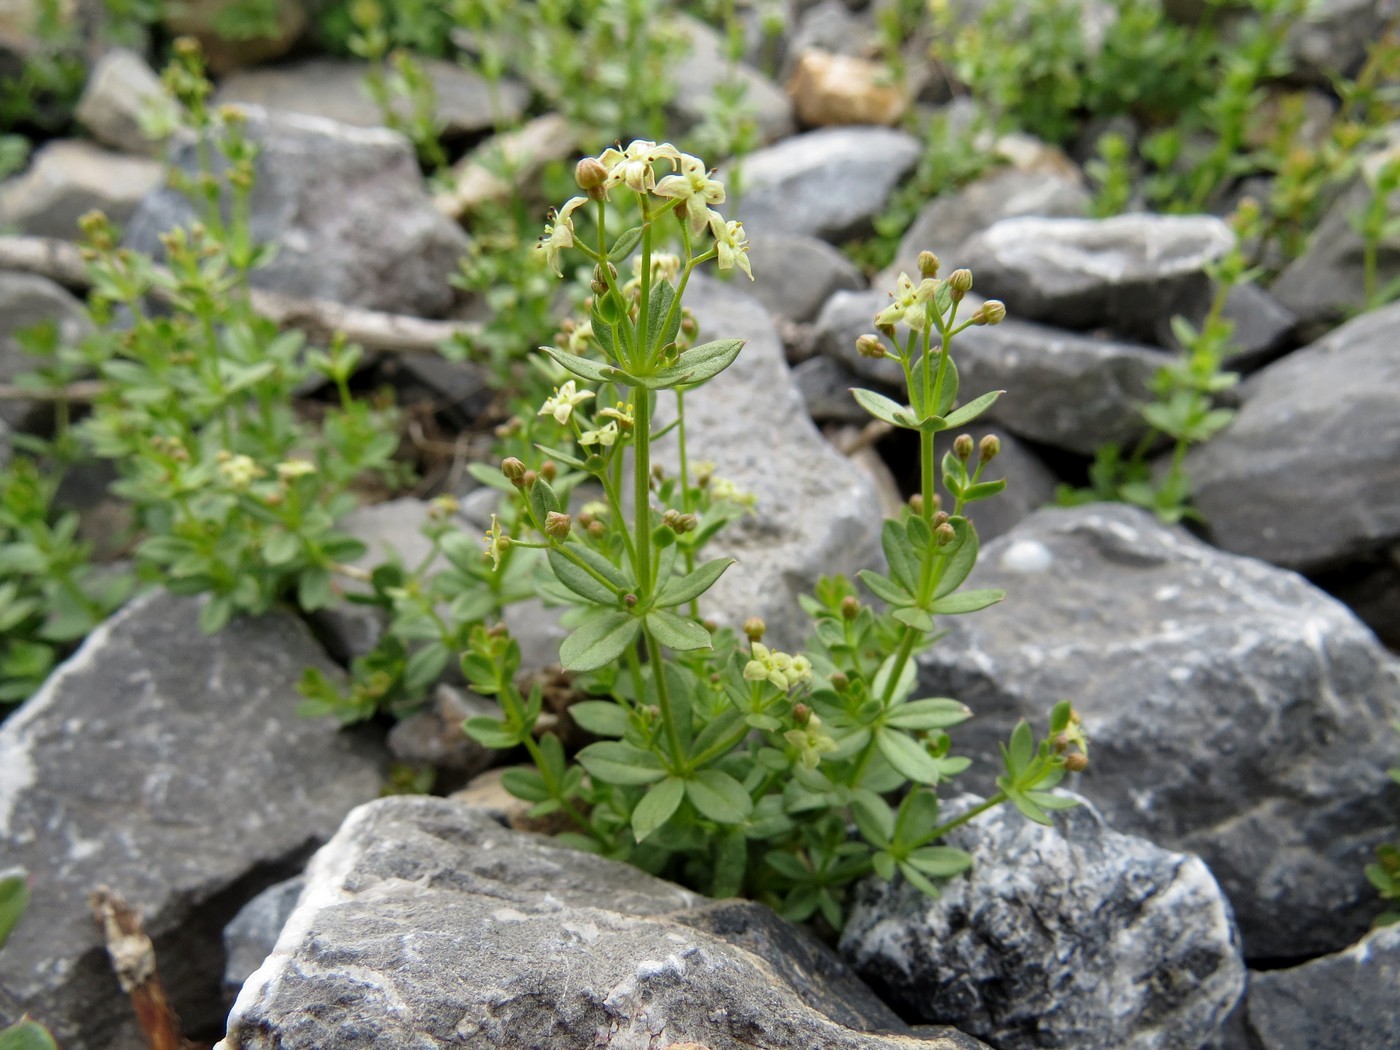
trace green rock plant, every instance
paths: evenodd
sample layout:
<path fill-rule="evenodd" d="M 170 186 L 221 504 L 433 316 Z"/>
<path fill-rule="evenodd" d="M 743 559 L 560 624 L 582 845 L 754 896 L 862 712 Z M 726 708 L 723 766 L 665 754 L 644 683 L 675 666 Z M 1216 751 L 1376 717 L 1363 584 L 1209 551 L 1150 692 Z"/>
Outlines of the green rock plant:
<path fill-rule="evenodd" d="M 1043 740 L 1023 721 L 1005 746 L 997 793 L 977 809 L 941 820 L 938 788 L 970 764 L 952 753 L 948 731 L 972 714 L 956 699 L 917 695 L 916 655 L 930 643 L 935 616 L 974 612 L 1002 599 L 1001 591 L 961 589 L 977 560 L 978 540 L 966 508 L 1005 487 L 983 475 L 999 449 L 996 439 L 961 436 L 939 465 L 933 451 L 934 434 L 971 423 L 997 399 L 999 391 L 960 401 L 952 340 L 969 326 L 998 323 L 1006 312 L 995 300 L 957 318 L 973 275 L 960 269 L 941 281 L 933 254 L 920 256 L 921 280 L 901 276 L 892 303 L 874 319 L 894 349 L 872 334 L 861 338 L 860 351 L 899 360 L 907 383 L 908 405 L 863 389 L 854 396 L 874 417 L 919 434 L 922 487 L 898 518 L 884 522 L 882 540 L 889 572 L 862 571 L 859 579 L 886 607 L 877 611 L 847 578 L 825 578 L 803 604 L 815 620 L 815 638 L 804 652 L 789 653 L 764 645 L 765 625 L 750 617 L 738 634 L 700 619 L 698 602 L 733 565 L 728 557 L 702 558 L 702 548 L 733 510 L 731 496 L 701 471 L 685 441 L 685 396 L 726 369 L 743 350 L 740 340 L 722 338 L 694 346 L 695 322 L 682 303 L 692 275 L 704 262 L 751 275 L 743 226 L 718 213 L 727 191 L 702 161 L 668 144 L 639 140 L 578 162 L 576 180 L 583 191 L 554 212 L 540 247 L 558 273 L 566 252 L 580 254 L 592 268 L 592 298 L 568 345 L 542 348 L 569 376 L 539 410 L 560 433 L 542 452 L 602 493 L 575 515 L 550 479 L 513 456 L 500 467 L 525 513 L 508 529 L 495 517 L 485 539 L 487 558 L 500 566 L 522 549 L 543 554 L 541 592 L 571 606 L 559 658 L 585 699 L 567 709 L 572 722 L 597 738 L 569 761 L 563 741 L 543 721 L 541 687 L 519 687 L 519 648 L 501 628 L 476 627 L 461 667 L 475 690 L 499 699 L 503 717 L 470 719 L 465 731 L 490 748 L 526 748 L 535 766 L 508 770 L 504 786 L 533 805 L 533 816 L 560 815 L 572 824 L 568 841 L 725 896 L 741 892 L 770 902 L 792 919 L 820 916 L 839 928 L 847 885 L 868 873 L 904 878 L 927 893 L 971 864 L 968 854 L 939 841 L 983 809 L 1009 801 L 1034 821 L 1073 803 L 1048 790 L 1086 762 L 1086 740 L 1067 701 L 1056 706 Z M 674 438 L 677 475 L 657 469 L 654 445 Z M 675 403 L 670 423 L 658 418 L 663 397 Z M 948 509 L 934 483 L 940 468 Z"/>

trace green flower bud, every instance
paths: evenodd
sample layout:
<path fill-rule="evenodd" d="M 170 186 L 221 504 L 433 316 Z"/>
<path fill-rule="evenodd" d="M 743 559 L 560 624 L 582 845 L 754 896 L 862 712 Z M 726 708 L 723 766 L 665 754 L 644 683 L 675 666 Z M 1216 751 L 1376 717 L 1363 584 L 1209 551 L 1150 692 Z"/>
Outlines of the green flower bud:
<path fill-rule="evenodd" d="M 522 484 L 527 471 L 525 464 L 516 457 L 509 457 L 502 461 L 501 470 L 505 477 L 518 487 Z"/>
<path fill-rule="evenodd" d="M 607 168 L 597 159 L 592 157 L 585 157 L 577 163 L 575 171 L 575 181 L 580 188 L 588 191 L 601 188 L 608 176 Z"/>
<path fill-rule="evenodd" d="M 551 538 L 558 541 L 562 541 L 567 538 L 571 531 L 572 521 L 569 514 L 555 511 L 547 513 L 544 529 L 545 533 Z"/>
<path fill-rule="evenodd" d="M 956 537 L 956 533 L 953 526 L 950 523 L 946 522 L 934 529 L 934 536 L 937 543 L 941 546 L 952 542 Z"/>
<path fill-rule="evenodd" d="M 970 270 L 963 268 L 959 268 L 949 275 L 947 282 L 956 297 L 970 291 L 973 285 L 973 276 Z"/>
<path fill-rule="evenodd" d="M 766 626 L 763 620 L 757 617 L 750 617 L 744 621 L 743 628 L 743 632 L 751 643 L 760 642 L 766 630 Z"/>
<path fill-rule="evenodd" d="M 999 439 L 996 435 L 988 434 L 983 437 L 979 443 L 979 457 L 984 464 L 995 458 L 999 453 L 1001 448 Z"/>
<path fill-rule="evenodd" d="M 1075 752 L 1065 756 L 1064 762 L 1066 770 L 1072 773 L 1077 773 L 1082 772 L 1087 768 L 1088 762 L 1087 756 L 1079 752 Z"/>
<path fill-rule="evenodd" d="M 553 481 L 557 474 L 557 466 L 552 460 L 545 460 L 541 465 L 539 469 L 539 475 L 547 481 Z"/>
<path fill-rule="evenodd" d="M 988 300 L 973 314 L 972 321 L 974 325 L 996 325 L 1006 318 L 1006 308 L 1000 300 Z"/>
<path fill-rule="evenodd" d="M 973 440 L 969 434 L 964 433 L 959 435 L 955 440 L 953 446 L 953 450 L 958 459 L 965 462 L 970 458 L 974 447 Z"/>
<path fill-rule="evenodd" d="M 853 596 L 848 595 L 842 600 L 841 607 L 841 614 L 844 619 L 849 620 L 853 620 L 858 616 L 860 609 L 860 602 Z"/>
<path fill-rule="evenodd" d="M 917 258 L 917 267 L 922 278 L 932 278 L 936 277 L 940 267 L 940 259 L 931 251 L 925 250 L 920 252 Z"/>

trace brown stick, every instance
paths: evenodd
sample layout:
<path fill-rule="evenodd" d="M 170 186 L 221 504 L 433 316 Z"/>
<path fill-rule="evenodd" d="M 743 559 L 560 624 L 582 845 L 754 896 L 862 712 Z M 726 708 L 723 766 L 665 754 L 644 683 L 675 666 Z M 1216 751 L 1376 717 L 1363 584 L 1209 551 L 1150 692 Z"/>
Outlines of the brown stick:
<path fill-rule="evenodd" d="M 165 995 L 157 970 L 153 944 L 143 930 L 139 914 L 127 904 L 121 896 L 106 886 L 100 886 L 89 895 L 89 905 L 102 928 L 111 964 L 123 991 L 129 995 L 137 1019 L 151 1050 L 182 1050 L 183 1044 L 179 1034 L 177 1018 Z"/>
<path fill-rule="evenodd" d="M 314 340 L 325 342 L 337 331 L 369 351 L 413 353 L 433 353 L 439 344 L 457 335 L 471 337 L 479 334 L 479 326 L 461 322 L 424 319 L 351 306 L 329 300 L 297 297 L 253 288 L 249 295 L 253 310 L 285 329 L 301 330 Z M 23 236 L 0 236 L 0 269 L 38 274 L 74 289 L 87 290 L 93 286 L 78 245 L 60 239 Z M 165 289 L 154 285 L 147 294 L 160 301 L 169 302 L 173 296 Z"/>

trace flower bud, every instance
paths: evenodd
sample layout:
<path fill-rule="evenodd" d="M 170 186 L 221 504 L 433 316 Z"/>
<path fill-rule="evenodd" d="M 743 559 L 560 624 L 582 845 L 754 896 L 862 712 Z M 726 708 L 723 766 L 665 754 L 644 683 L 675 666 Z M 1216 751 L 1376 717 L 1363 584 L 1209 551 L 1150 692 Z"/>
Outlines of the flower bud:
<path fill-rule="evenodd" d="M 588 534 L 594 538 L 602 538 L 606 533 L 606 527 L 603 522 L 595 520 L 586 526 Z"/>
<path fill-rule="evenodd" d="M 744 621 L 743 628 L 743 632 L 751 643 L 761 641 L 766 630 L 766 626 L 763 620 L 757 617 L 750 617 Z"/>
<path fill-rule="evenodd" d="M 841 601 L 841 614 L 844 619 L 849 620 L 854 620 L 860 612 L 860 602 L 853 596 L 848 595 Z"/>
<path fill-rule="evenodd" d="M 539 475 L 547 481 L 553 481 L 557 474 L 557 466 L 552 460 L 545 460 L 541 465 L 539 469 Z"/>
<path fill-rule="evenodd" d="M 887 352 L 885 347 L 877 335 L 870 334 L 864 334 L 857 339 L 856 344 L 857 353 L 862 357 L 877 359 L 885 357 Z"/>
<path fill-rule="evenodd" d="M 986 300 L 971 317 L 974 325 L 997 325 L 1006 318 L 1006 308 L 1000 300 Z"/>
<path fill-rule="evenodd" d="M 849 687 L 849 678 L 844 672 L 836 671 L 830 677 L 830 682 L 833 688 L 841 693 Z"/>
<path fill-rule="evenodd" d="M 811 708 L 805 704 L 800 702 L 795 704 L 792 709 L 792 715 L 795 723 L 799 726 L 805 726 L 810 722 L 812 714 Z"/>
<path fill-rule="evenodd" d="M 996 435 L 988 434 L 980 440 L 978 450 L 981 461 L 985 463 L 995 458 L 1000 453 L 1000 440 Z"/>
<path fill-rule="evenodd" d="M 931 522 L 931 527 L 935 529 L 946 523 L 950 520 L 949 514 L 939 509 L 934 515 Z"/>
<path fill-rule="evenodd" d="M 958 268 L 947 279 L 947 283 L 954 294 L 954 298 L 959 298 L 973 288 L 973 274 L 967 268 Z"/>
<path fill-rule="evenodd" d="M 562 541 L 567 538 L 571 530 L 572 522 L 570 515 L 562 512 L 552 511 L 547 513 L 544 529 L 545 533 L 554 540 Z"/>
<path fill-rule="evenodd" d="M 925 250 L 920 252 L 917 258 L 917 266 L 922 278 L 932 278 L 936 277 L 940 267 L 940 259 L 931 251 Z"/>
<path fill-rule="evenodd" d="M 959 435 L 955 440 L 953 446 L 953 451 L 958 459 L 965 462 L 970 458 L 973 450 L 973 440 L 969 434 L 964 433 Z"/>
<path fill-rule="evenodd" d="M 578 162 L 575 169 L 575 180 L 577 185 L 586 191 L 600 188 L 607 178 L 608 174 L 607 168 L 597 159 L 592 157 L 586 157 Z"/>
<path fill-rule="evenodd" d="M 521 479 L 516 486 L 528 489 L 532 488 L 538 479 L 537 473 L 533 470 L 526 470 Z"/>
<path fill-rule="evenodd" d="M 509 457 L 502 461 L 501 468 L 503 475 L 515 485 L 520 486 L 527 472 L 525 464 L 516 457 Z"/>
<path fill-rule="evenodd" d="M 908 500 L 908 505 L 915 516 L 923 516 L 924 500 L 922 493 L 913 493 Z"/>
<path fill-rule="evenodd" d="M 1075 752 L 1065 756 L 1065 766 L 1066 770 L 1072 773 L 1077 773 L 1082 772 L 1087 768 L 1088 762 L 1087 756 L 1080 752 Z"/>
<path fill-rule="evenodd" d="M 638 600 L 636 595 L 629 593 L 624 596 L 623 601 L 625 606 L 630 609 L 635 607 Z"/>
<path fill-rule="evenodd" d="M 952 542 L 956 537 L 956 531 L 950 523 L 946 522 L 934 529 L 934 536 L 937 543 L 942 546 Z"/>

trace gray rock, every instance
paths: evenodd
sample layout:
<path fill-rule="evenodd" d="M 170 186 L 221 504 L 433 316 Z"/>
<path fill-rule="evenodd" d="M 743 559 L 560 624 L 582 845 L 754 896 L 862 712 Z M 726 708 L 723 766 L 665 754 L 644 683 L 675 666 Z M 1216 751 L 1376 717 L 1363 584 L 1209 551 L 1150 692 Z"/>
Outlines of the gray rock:
<path fill-rule="evenodd" d="M 944 275 L 964 265 L 963 244 L 975 234 L 983 232 L 1001 220 L 1016 217 L 1081 218 L 1088 212 L 1090 197 L 1080 178 L 1043 172 L 1026 172 L 1012 168 L 997 170 L 953 192 L 938 195 L 923 208 L 901 240 L 894 262 L 871 283 L 878 288 L 893 287 L 901 271 L 917 276 L 917 254 L 929 249 L 942 259 Z"/>
<path fill-rule="evenodd" d="M 295 683 L 308 665 L 339 677 L 297 619 L 286 613 L 236 621 L 215 637 L 199 632 L 197 601 L 156 593 L 133 602 L 94 632 L 33 698 L 0 726 L 0 853 L 33 875 L 30 910 L 0 955 L 0 1027 L 16 1018 L 12 1004 L 20 1004 L 51 1027 L 62 1046 L 71 1050 L 134 1050 L 147 1045 L 113 976 L 85 898 L 99 882 L 110 885 L 141 910 L 162 965 L 165 988 L 187 1031 L 208 1030 L 222 1017 L 220 931 L 247 897 L 298 868 L 310 849 L 331 834 L 349 807 L 379 791 L 383 748 L 337 729 L 334 723 L 298 717 Z"/>
<path fill-rule="evenodd" d="M 774 314 L 791 321 L 806 322 L 814 318 L 831 295 L 840 290 L 863 289 L 866 282 L 858 267 L 832 245 L 813 237 L 775 234 L 757 238 L 752 244 L 749 256 L 754 275 L 753 294 Z"/>
<path fill-rule="evenodd" d="M 35 152 L 30 167 L 23 173 L 0 183 L 0 227 L 12 227 L 25 234 L 72 240 L 80 239 L 79 218 L 91 210 L 101 210 L 119 227 L 127 222 L 147 195 L 162 183 L 163 171 L 159 161 L 113 153 L 82 140 L 54 140 Z"/>
<path fill-rule="evenodd" d="M 1335 572 L 1317 574 L 1312 578 L 1315 583 L 1349 607 L 1365 623 L 1373 630 L 1384 644 L 1393 651 L 1400 652 L 1400 545 L 1396 545 L 1374 557 L 1350 562 Z"/>
<path fill-rule="evenodd" d="M 289 916 L 295 908 L 305 883 L 300 874 L 268 887 L 245 904 L 223 930 L 222 938 L 224 953 L 223 990 L 226 1005 L 231 1006 L 247 978 L 260 967 L 272 950 Z"/>
<path fill-rule="evenodd" d="M 1298 325 L 1298 317 L 1271 294 L 1256 284 L 1245 284 L 1234 287 L 1227 295 L 1222 310 L 1222 317 L 1234 325 L 1231 341 L 1226 353 L 1226 364 L 1233 369 L 1252 369 L 1284 348 Z M 1165 333 L 1157 340 L 1161 345 L 1176 348 L 1176 342 L 1165 337 L 1170 333 Z M 1196 318 L 1197 325 L 1204 318 Z"/>
<path fill-rule="evenodd" d="M 802 362 L 793 368 L 793 377 L 811 416 L 819 423 L 840 423 L 863 425 L 872 419 L 853 398 L 850 389 L 864 385 L 863 380 L 834 357 L 816 356 Z"/>
<path fill-rule="evenodd" d="M 777 965 L 758 952 L 775 940 L 738 907 L 719 905 L 704 919 L 697 896 L 616 862 L 554 846 L 548 839 L 505 830 L 486 814 L 440 798 L 397 797 L 361 806 L 307 868 L 307 889 L 268 960 L 243 986 L 220 1050 L 383 1047 L 579 1047 L 602 1044 L 629 1050 L 694 1041 L 715 1050 L 753 1047 L 847 1050 L 926 1046 L 931 1050 L 975 1050 L 982 1044 L 949 1030 L 920 1042 L 905 1035 L 866 1034 L 844 1026 L 819 1009 L 825 1005 L 902 1028 L 832 961 L 819 967 Z M 709 931 L 717 927 L 732 931 L 735 944 Z M 799 967 L 801 984 L 788 978 Z"/>
<path fill-rule="evenodd" d="M 756 513 L 728 526 L 706 550 L 738 559 L 701 604 L 707 614 L 736 627 L 749 615 L 764 618 L 774 645 L 783 648 L 798 644 L 810 624 L 797 599 L 823 575 L 852 572 L 878 563 L 880 522 L 872 486 L 862 473 L 824 440 L 813 425 L 784 360 L 781 343 L 762 305 L 739 287 L 697 276 L 691 280 L 686 301 L 700 322 L 700 339 L 742 338 L 748 341 L 733 366 L 686 398 L 687 451 L 692 463 L 706 459 L 716 464 L 714 474 L 757 496 Z M 663 461 L 674 456 L 674 446 L 668 441 L 656 450 Z M 671 410 L 671 397 L 660 397 L 658 419 Z"/>
<path fill-rule="evenodd" d="M 1074 1046 L 1078 1050 L 1196 1050 L 1220 1025 L 1244 991 L 1246 974 L 1230 908 L 1213 876 L 1199 858 L 1165 850 L 1144 839 L 1112 832 L 1090 804 L 1057 814 L 1053 829 L 1034 824 L 1008 805 L 984 814 L 948 836 L 948 844 L 967 850 L 975 859 L 970 873 L 947 883 L 935 901 L 901 880 L 892 884 L 871 877 L 861 884 L 841 941 L 841 953 L 872 986 L 907 1019 L 950 1024 L 1003 1050 Z M 965 795 L 957 808 L 967 808 L 983 800 Z"/>
<path fill-rule="evenodd" d="M 215 94 L 216 104 L 248 105 L 318 117 L 362 128 L 383 127 L 385 116 L 364 87 L 369 63 L 350 59 L 313 58 L 281 66 L 243 70 L 226 77 Z M 452 62 L 418 57 L 436 92 L 434 116 L 444 135 L 473 134 L 516 122 L 523 115 L 529 92 L 522 84 L 509 78 L 502 80 L 494 97 L 485 78 Z"/>
<path fill-rule="evenodd" d="M 1021 438 L 1090 456 L 1105 442 L 1128 444 L 1137 441 L 1145 428 L 1138 407 L 1150 398 L 1150 380 L 1169 358 L 1153 348 L 1011 319 L 994 326 L 969 328 L 957 337 L 952 347 L 963 391 L 1006 390 L 987 417 Z M 894 390 L 902 390 L 902 372 L 893 360 L 861 358 L 854 349 L 860 334 L 872 331 L 872 317 L 890 301 L 886 291 L 838 292 L 829 300 L 816 322 L 814 338 L 818 353 L 834 358 L 867 381 Z M 976 300 L 969 296 L 963 311 L 975 308 Z"/>
<path fill-rule="evenodd" d="M 678 27 L 689 43 L 687 53 L 675 63 L 670 72 L 676 91 L 668 107 L 670 119 L 680 133 L 692 129 L 704 120 L 716 89 L 734 77 L 745 87 L 744 102 L 757 127 L 759 142 L 773 142 L 791 135 L 794 130 L 792 104 L 784 92 L 758 70 L 743 61 L 733 67 L 725 55 L 724 44 L 718 32 L 711 26 L 689 15 L 678 15 Z"/>
<path fill-rule="evenodd" d="M 1400 925 L 1375 929 L 1352 948 L 1291 969 L 1251 973 L 1248 1006 L 1248 1027 L 1260 1050 L 1313 1050 L 1324 1047 L 1373 1048 L 1400 1046 L 1400 1004 L 1395 993 L 1400 984 Z"/>
<path fill-rule="evenodd" d="M 101 57 L 93 67 L 75 110 L 75 118 L 98 142 L 115 150 L 136 155 L 158 155 L 161 145 L 147 137 L 141 126 L 141 115 L 162 106 L 169 106 L 171 102 L 159 79 L 140 54 L 125 48 L 113 48 Z"/>
<path fill-rule="evenodd" d="M 20 345 L 19 335 L 45 322 L 55 323 L 61 341 L 67 345 L 77 345 L 93 331 L 83 304 L 58 284 L 38 275 L 0 271 L 0 383 L 12 383 L 18 376 L 34 371 L 43 360 L 25 352 Z M 18 429 L 25 429 L 43 417 L 38 407 L 22 401 L 0 400 L 0 421 Z"/>
<path fill-rule="evenodd" d="M 1400 4 L 1393 0 L 1319 0 L 1310 5 L 1304 16 L 1293 23 L 1288 38 L 1288 45 L 1294 73 L 1329 86 L 1340 75 L 1354 75 L 1362 65 L 1368 52 L 1392 26 L 1400 10 Z"/>
<path fill-rule="evenodd" d="M 954 732 L 954 749 L 973 758 L 971 785 L 985 792 L 990 771 L 1000 766 L 997 747 L 1022 716 L 1041 726 L 1055 701 L 1072 699 L 1091 738 L 1090 767 L 1079 789 L 1099 806 L 1113 827 L 1204 858 L 1233 904 L 1249 959 L 1295 960 L 1344 947 L 1362 931 L 1373 912 L 1374 894 L 1361 873 L 1374 847 L 1392 833 L 1400 791 L 1383 772 L 1394 761 L 1390 724 L 1400 712 L 1400 666 L 1345 608 L 1292 573 L 1213 549 L 1135 508 L 1108 504 L 1039 512 L 985 548 L 968 586 L 1005 588 L 1008 600 L 973 616 L 944 619 L 945 637 L 923 657 L 921 681 L 931 694 L 954 696 L 970 706 L 977 717 Z"/>
<path fill-rule="evenodd" d="M 449 685 L 438 685 L 427 707 L 398 722 L 390 731 L 387 740 L 392 756 L 400 762 L 433 768 L 437 773 L 433 788 L 440 792 L 455 790 L 492 766 L 502 753 L 488 748 L 462 732 L 462 725 L 467 719 L 480 716 L 502 718 L 500 706 L 495 702 Z"/>
<path fill-rule="evenodd" d="M 803 11 L 792 31 L 785 52 L 786 57 L 781 79 L 785 81 L 791 76 L 797 56 L 810 49 L 817 48 L 831 53 L 858 56 L 865 54 L 875 38 L 874 20 L 866 13 L 854 13 L 843 0 L 821 0 Z"/>
<path fill-rule="evenodd" d="M 876 127 L 826 128 L 797 135 L 748 156 L 743 163 L 744 192 L 737 217 L 743 221 L 751 241 L 772 233 L 803 234 L 838 243 L 867 230 L 900 180 L 914 167 L 922 148 L 916 139 L 904 132 Z"/>
<path fill-rule="evenodd" d="M 246 135 L 261 148 L 252 200 L 253 239 L 277 245 L 274 261 L 253 273 L 253 284 L 287 294 L 330 299 L 359 306 L 425 316 L 445 314 L 454 299 L 448 279 L 466 245 L 465 233 L 433 207 L 407 139 L 386 130 L 361 129 L 323 119 L 247 108 Z M 123 246 L 160 255 L 159 233 L 195 221 L 193 205 L 173 190 L 161 189 L 148 196 L 131 220 Z M 194 143 L 186 137 L 173 148 L 172 161 L 186 172 L 197 172 Z"/>
<path fill-rule="evenodd" d="M 1400 303 L 1365 315 L 1261 370 L 1240 388 L 1243 405 L 1230 427 L 1193 451 L 1185 463 L 1193 482 L 1194 502 L 1207 521 L 1213 541 L 1222 548 L 1297 569 L 1317 569 L 1395 544 L 1400 538 L 1400 404 L 1394 394 L 1400 381 L 1400 359 L 1394 351 L 1400 324 Z M 1305 476 L 1309 503 L 1318 513 L 1300 513 L 1295 486 Z M 1320 468 L 1320 458 L 1336 466 Z"/>
<path fill-rule="evenodd" d="M 1288 264 L 1269 289 L 1276 299 L 1305 323 L 1314 324 L 1333 322 L 1365 307 L 1364 243 L 1352 223 L 1367 207 L 1373 196 L 1372 188 L 1364 178 L 1357 178 L 1337 199 L 1318 223 L 1303 254 Z M 1380 241 L 1377 263 L 1377 287 L 1383 288 L 1400 276 L 1397 254 L 1400 250 L 1400 234 L 1393 234 Z M 1392 215 L 1400 204 L 1400 193 L 1389 204 Z M 1400 155 L 1400 147 L 1388 151 L 1391 156 Z"/>
<path fill-rule="evenodd" d="M 221 31 L 221 21 L 239 6 L 239 0 L 186 0 L 161 10 L 161 22 L 169 39 L 188 34 L 197 39 L 209 70 L 218 77 L 242 67 L 256 65 L 282 57 L 291 51 L 307 26 L 311 9 L 317 5 L 315 0 L 273 0 L 260 4 L 256 10 L 275 20 L 275 31 L 252 34 L 227 34 Z"/>
<path fill-rule="evenodd" d="M 1229 250 L 1235 239 L 1226 223 L 1212 216 L 1179 216 L 1136 214 L 1103 219 L 1016 218 L 1003 220 L 963 243 L 960 264 L 974 271 L 979 293 L 1002 299 L 1013 316 L 1079 329 L 1106 326 L 1118 334 L 1149 340 L 1176 314 L 1198 312 L 1211 293 L 1203 267 Z"/>

